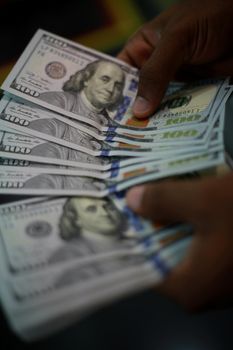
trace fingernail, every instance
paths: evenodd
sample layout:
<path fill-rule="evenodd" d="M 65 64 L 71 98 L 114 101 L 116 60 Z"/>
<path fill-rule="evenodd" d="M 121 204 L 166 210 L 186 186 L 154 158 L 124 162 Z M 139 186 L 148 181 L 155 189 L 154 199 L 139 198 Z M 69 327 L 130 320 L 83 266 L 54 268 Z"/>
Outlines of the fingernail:
<path fill-rule="evenodd" d="M 149 101 L 144 98 L 140 96 L 138 96 L 135 101 L 133 105 L 133 112 L 136 114 L 140 114 L 144 113 L 148 111 L 150 107 Z"/>
<path fill-rule="evenodd" d="M 127 194 L 127 203 L 131 209 L 136 210 L 140 208 L 141 207 L 142 199 L 144 191 L 144 186 L 137 186 L 139 187 L 135 187 L 129 190 Z"/>

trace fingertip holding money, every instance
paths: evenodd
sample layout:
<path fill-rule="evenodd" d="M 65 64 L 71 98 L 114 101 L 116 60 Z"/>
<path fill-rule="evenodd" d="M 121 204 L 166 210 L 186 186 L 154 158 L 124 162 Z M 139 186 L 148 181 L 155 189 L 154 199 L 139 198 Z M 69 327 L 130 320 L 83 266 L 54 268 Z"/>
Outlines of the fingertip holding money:
<path fill-rule="evenodd" d="M 149 101 L 143 97 L 141 96 L 137 96 L 134 102 L 133 107 L 133 112 L 135 115 L 135 116 L 140 118 L 147 117 L 151 111 L 151 105 Z"/>
<path fill-rule="evenodd" d="M 143 196 L 145 192 L 145 186 L 143 185 L 141 186 L 137 186 L 130 189 L 127 193 L 126 200 L 128 205 L 132 210 L 137 211 L 141 208 L 141 207 Z"/>

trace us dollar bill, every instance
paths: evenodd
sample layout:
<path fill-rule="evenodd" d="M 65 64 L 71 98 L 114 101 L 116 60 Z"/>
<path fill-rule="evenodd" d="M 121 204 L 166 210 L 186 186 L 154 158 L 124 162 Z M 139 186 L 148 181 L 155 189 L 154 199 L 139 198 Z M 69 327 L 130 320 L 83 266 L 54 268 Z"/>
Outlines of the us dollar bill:
<path fill-rule="evenodd" d="M 116 59 L 72 42 L 42 30 L 38 30 L 27 50 L 31 54 L 21 57 L 21 64 L 25 57 L 29 64 L 28 68 L 23 69 L 25 73 L 23 80 L 25 89 L 18 89 L 18 82 L 13 90 L 24 98 L 43 106 L 61 113 L 62 115 L 66 108 L 69 115 L 69 116 L 98 128 L 102 125 L 107 125 L 111 120 L 110 114 L 114 116 L 117 112 L 117 107 L 121 106 L 122 110 L 127 108 L 131 101 L 137 84 L 137 71 L 132 67 Z M 93 77 L 93 80 L 89 84 L 88 91 L 84 92 L 85 82 Z M 97 78 L 92 76 L 97 69 L 100 73 Z M 52 104 L 45 100 L 51 100 L 52 97 Z M 31 63 L 27 60 L 31 57 Z M 59 94 L 54 93 L 57 90 Z M 70 109 L 74 111 L 68 111 Z"/>
<path fill-rule="evenodd" d="M 57 266 L 51 267 L 44 272 L 40 270 L 23 276 L 16 276 L 12 281 L 12 286 L 15 293 L 22 302 L 32 301 L 36 296 L 38 291 L 41 297 L 54 294 L 61 289 L 66 288 L 77 287 L 89 294 L 90 285 L 102 288 L 107 282 L 117 283 L 118 278 L 126 280 L 127 277 L 132 281 L 135 273 L 138 277 L 144 271 L 145 275 L 153 269 L 159 271 L 160 277 L 164 277 L 174 263 L 180 261 L 180 256 L 175 257 L 174 254 L 186 249 L 192 238 L 188 237 L 175 244 L 161 247 L 161 250 L 156 251 L 155 255 L 163 257 L 165 268 L 162 268 L 153 257 L 153 253 L 148 256 L 141 254 L 128 251 L 128 256 L 127 254 L 117 257 L 109 256 L 105 259 L 98 259 L 97 255 L 96 263 L 83 264 L 74 260 L 63 266 Z M 135 268 L 137 267 L 139 271 Z M 116 273 L 118 272 L 118 277 Z"/>
<path fill-rule="evenodd" d="M 81 168 L 68 167 L 56 165 L 49 165 L 45 163 L 39 163 L 16 159 L 0 158 L 1 170 L 6 173 L 11 172 L 23 173 L 25 175 L 27 174 L 31 176 L 33 175 L 44 174 L 56 175 L 90 177 L 88 178 L 98 179 L 109 180 L 113 182 L 125 180 L 136 176 L 140 176 L 144 175 L 153 171 L 157 172 L 166 169 L 168 162 L 176 162 L 176 164 L 188 163 L 189 160 L 201 160 L 202 158 L 203 154 L 195 154 L 192 156 L 188 156 L 188 158 L 186 154 L 180 156 L 168 158 L 161 160 L 153 161 L 155 160 L 143 160 L 139 163 L 126 166 L 122 168 L 109 170 L 109 171 L 92 171 Z M 222 145 L 217 145 L 214 147 L 210 147 L 209 153 L 218 152 L 222 151 Z M 203 156 L 207 156 L 205 152 Z"/>
<path fill-rule="evenodd" d="M 136 241 L 147 235 L 155 232 L 156 228 L 146 221 L 133 214 L 126 206 L 123 198 L 114 196 L 101 199 L 86 197 L 78 197 L 50 199 L 42 198 L 37 200 L 25 201 L 7 204 L 0 207 L 1 212 L 0 235 L 4 243 L 5 251 L 5 255 L 11 271 L 17 273 L 39 269 L 44 269 L 51 265 L 57 265 L 74 259 L 83 261 L 96 255 L 117 250 L 127 250 L 134 246 Z M 91 214 L 92 220 L 89 219 Z"/>
<path fill-rule="evenodd" d="M 160 161 L 160 157 L 155 157 L 154 154 L 149 154 L 143 157 L 136 157 L 132 158 L 126 157 L 97 157 L 63 146 L 24 134 L 18 134 L 13 130 L 2 125 L 1 124 L 1 129 L 6 131 L 0 131 L 0 138 L 1 142 L 0 147 L 0 157 L 2 157 L 4 163 L 12 166 L 14 161 L 18 161 L 17 166 L 19 166 L 19 161 L 27 161 L 24 165 L 25 167 L 30 165 L 32 168 L 32 164 L 26 163 L 28 162 L 41 163 L 43 168 L 48 167 L 53 168 L 53 173 L 63 173 L 64 169 L 54 169 L 54 165 L 65 167 L 73 167 L 73 174 L 77 174 L 75 168 L 83 169 L 86 171 L 89 169 L 100 171 L 104 171 L 111 170 L 108 175 L 102 177 L 109 177 L 113 170 L 126 167 L 130 167 L 134 164 L 141 164 L 142 162 L 153 161 L 158 158 Z"/>
<path fill-rule="evenodd" d="M 42 30 L 38 30 L 28 45 L 12 71 L 1 87 L 7 92 L 54 111 L 90 125 L 101 131 L 115 131 L 120 132 L 122 125 L 124 130 L 130 132 L 131 128 L 158 129 L 167 124 L 167 120 L 175 117 L 191 117 L 196 122 L 206 117 L 223 81 L 202 86 L 198 85 L 183 89 L 166 97 L 160 106 L 160 110 L 143 123 L 137 122 L 132 115 L 131 108 L 136 94 L 139 74 L 136 69 L 116 59 L 72 42 L 56 35 Z"/>
<path fill-rule="evenodd" d="M 62 147 L 63 141 L 59 140 L 59 143 L 55 142 L 53 138 L 49 138 L 51 141 L 44 140 L 45 146 L 40 146 L 44 156 L 51 151 L 51 147 L 53 148 L 52 153 L 58 151 L 57 153 L 60 153 L 60 147 L 63 151 L 65 147 L 70 150 L 75 150 L 74 154 L 83 157 L 86 153 L 88 156 L 99 157 L 117 157 L 121 157 L 125 158 L 130 157 L 140 157 L 153 158 L 156 160 L 160 159 L 163 157 L 168 157 L 172 154 L 178 154 L 189 153 L 195 150 L 206 150 L 208 145 L 201 143 L 196 145 L 191 142 L 187 143 L 185 149 L 181 143 L 176 146 L 178 147 L 173 147 L 163 142 L 160 144 L 155 143 L 150 143 L 141 145 L 137 144 L 120 143 L 116 145 L 112 146 L 108 143 L 103 142 L 96 140 L 89 135 L 76 132 L 77 139 L 76 140 L 76 144 L 72 143 L 68 143 L 69 147 L 63 145 Z M 0 126 L 3 131 L 4 128 L 9 131 L 9 126 L 6 126 L 5 122 L 0 119 Z M 49 148 L 47 144 L 49 141 L 52 146 Z M 37 147 L 37 152 L 39 152 L 39 147 Z M 67 164 L 72 166 L 74 164 Z M 78 139 L 78 134 L 80 138 Z"/>
<path fill-rule="evenodd" d="M 182 240 L 171 246 L 166 247 L 148 259 L 143 256 L 128 256 L 109 259 L 103 262 L 81 266 L 77 262 L 73 262 L 63 268 L 50 268 L 42 272 L 27 275 L 22 278 L 7 275 L 4 270 L 4 263 L 0 268 L 1 278 L 4 278 L 5 283 L 0 285 L 1 295 L 5 310 L 12 326 L 19 335 L 27 339 L 34 339 L 58 329 L 60 324 L 64 325 L 63 319 L 68 324 L 94 309 L 123 296 L 134 292 L 139 291 L 161 282 L 168 271 L 180 262 L 185 255 L 187 249 L 191 242 L 191 237 Z"/>
<path fill-rule="evenodd" d="M 89 147 L 88 143 L 95 141 L 92 139 L 88 139 L 81 126 L 78 122 L 43 109 L 27 102 L 10 98 L 5 96 L 0 102 L 0 116 L 1 124 L 14 129 L 19 132 L 23 132 L 33 136 L 48 140 L 71 148 L 78 149 L 78 145 Z M 209 123 L 191 125 L 181 128 L 174 127 L 170 130 L 157 130 L 156 134 L 150 135 L 121 135 L 114 133 L 98 133 L 88 130 L 88 134 L 99 140 L 105 140 L 112 147 L 119 147 L 121 143 L 137 145 L 142 147 L 156 143 L 161 144 L 166 141 L 166 145 L 173 145 L 182 142 L 182 145 L 191 141 L 196 143 L 205 142 L 211 130 L 211 124 Z"/>
<path fill-rule="evenodd" d="M 0 171 L 0 193 L 5 194 L 19 194 L 42 195 L 84 195 L 94 197 L 102 197 L 115 192 L 123 190 L 137 184 L 170 176 L 180 175 L 186 172 L 195 171 L 213 167 L 224 162 L 224 159 L 221 145 L 216 145 L 218 150 L 211 152 L 194 154 L 185 158 L 174 160 L 169 160 L 154 164 L 149 164 L 147 168 L 144 166 L 127 174 L 121 173 L 119 177 L 117 171 L 114 178 L 107 180 L 102 180 L 91 177 L 87 177 L 68 175 L 62 175 L 46 173 L 29 173 L 13 171 Z M 219 152 L 219 146 L 221 150 Z"/>
<path fill-rule="evenodd" d="M 125 133 L 124 124 L 128 126 L 127 134 L 138 135 L 146 137 L 152 135 L 163 132 L 163 130 L 178 130 L 191 125 L 205 125 L 208 127 L 212 122 L 215 115 L 220 113 L 230 95 L 232 88 L 228 83 L 228 79 L 221 83 L 212 82 L 211 86 L 216 86 L 217 91 L 211 102 L 209 102 L 208 106 L 201 111 L 201 107 L 196 110 L 185 106 L 185 99 L 186 100 L 192 100 L 192 96 L 188 98 L 189 93 L 184 89 L 175 93 L 175 96 L 170 96 L 166 98 L 168 102 L 162 101 L 161 107 L 159 107 L 162 111 L 158 112 L 146 119 L 140 120 L 132 116 L 132 112 L 128 110 L 129 116 L 125 115 L 121 117 L 124 120 L 120 126 L 118 125 L 114 130 L 113 126 L 110 130 L 119 133 Z M 203 89 L 209 89 L 210 87 L 204 84 L 198 92 L 200 100 L 205 97 L 202 94 Z M 195 95 L 195 89 L 199 90 L 199 86 L 190 88 L 193 89 Z M 178 108 L 183 102 L 184 104 L 183 108 Z M 168 105 L 163 111 L 163 106 L 167 104 Z M 174 111 L 170 107 L 174 104 Z M 188 86 L 186 90 L 191 90 Z"/>
<path fill-rule="evenodd" d="M 96 157 L 83 152 L 71 149 L 67 147 L 43 140 L 35 137 L 31 137 L 25 134 L 19 134 L 1 125 L 1 130 L 8 130 L 6 131 L 0 131 L 0 137 L 1 141 L 0 150 L 0 157 L 19 159 L 38 162 L 52 164 L 65 165 L 63 166 L 82 167 L 88 169 L 105 170 L 117 167 L 119 163 L 119 158 L 103 157 Z"/>
<path fill-rule="evenodd" d="M 161 227 L 147 221 L 132 212 L 126 205 L 124 192 L 101 199 L 95 199 L 88 197 L 36 198 L 0 205 L 0 211 L 2 218 L 0 225 L 0 236 L 4 244 L 4 252 L 10 272 L 15 274 L 29 272 L 50 266 L 63 264 L 72 260 L 80 261 L 81 266 L 92 262 L 114 256 L 114 251 L 118 255 L 127 255 L 130 250 L 137 254 L 143 251 L 145 246 L 149 252 L 149 247 L 153 247 L 153 253 L 157 249 L 170 244 L 192 233 L 192 229 L 187 225 L 172 225 Z M 95 219 L 88 220 L 90 211 Z"/>
<path fill-rule="evenodd" d="M 57 222 L 64 214 L 66 220 L 74 219 L 74 210 L 80 209 L 79 203 L 82 209 L 93 206 L 93 202 L 86 203 L 90 198 L 74 198 L 46 199 L 35 199 L 8 204 L 0 207 L 5 222 L 1 227 L 0 236 L 4 235 L 4 244 L 0 246 L 1 254 L 0 272 L 2 283 L 0 288 L 1 292 L 1 299 L 8 317 L 19 334 L 32 338 L 35 334 L 31 330 L 35 327 L 37 336 L 43 332 L 45 322 L 47 331 L 53 314 L 55 304 L 63 305 L 61 309 L 56 306 L 56 317 L 70 311 L 69 303 L 71 294 L 76 294 L 79 303 L 74 305 L 78 313 L 85 310 L 81 306 L 90 307 L 100 303 L 103 290 L 107 290 L 113 298 L 117 298 L 123 292 L 132 292 L 135 287 L 144 289 L 153 283 L 159 282 L 166 272 L 179 261 L 187 246 L 182 238 L 186 236 L 187 229 L 176 226 L 169 232 L 165 229 L 155 235 L 155 231 L 145 237 L 147 242 L 143 247 L 151 251 L 149 255 L 135 244 L 124 246 L 125 240 L 129 242 L 128 232 L 138 240 L 147 232 L 151 232 L 144 229 L 147 225 L 133 214 L 134 218 L 132 223 L 132 215 L 126 215 L 127 222 L 133 228 L 131 233 L 127 228 L 122 226 L 122 235 L 119 234 L 117 221 L 113 220 L 113 208 L 108 212 L 108 216 L 115 229 L 115 233 L 108 234 L 111 225 L 107 219 L 93 228 L 94 223 L 88 222 L 82 224 L 83 230 L 88 233 L 92 232 L 94 236 L 84 237 L 96 244 L 95 235 L 105 236 L 97 239 L 97 244 L 101 244 L 100 250 L 93 251 L 88 249 L 82 254 L 60 254 L 60 259 L 54 261 L 47 265 L 48 261 L 45 251 L 56 250 L 58 242 L 55 238 L 56 246 L 52 248 L 51 235 L 54 241 L 54 233 L 44 221 L 48 220 L 47 224 L 54 225 L 56 232 Z M 114 203 L 119 211 L 124 207 L 124 197 L 120 196 Z M 17 227 L 12 228 L 10 237 L 3 233 L 10 230 L 7 220 L 10 225 L 16 221 L 21 224 Z M 73 244 L 77 245 L 82 243 L 74 240 L 80 238 L 65 235 L 67 239 L 73 239 Z M 16 229 L 21 234 L 22 242 L 16 234 L 14 243 L 13 233 Z M 112 240 L 112 245 L 108 243 L 102 244 L 105 239 Z M 21 243 L 23 250 L 28 252 L 24 257 L 20 247 Z M 155 242 L 155 253 L 150 248 Z M 115 249 L 118 242 L 122 249 Z M 70 223 L 66 222 L 64 227 L 70 227 Z M 75 235 L 79 234 L 76 226 Z M 29 250 L 32 252 L 29 259 Z M 67 203 L 70 199 L 74 202 Z M 128 213 L 128 207 L 126 213 L 123 209 L 124 214 Z M 178 239 L 178 244 L 173 245 Z M 33 246 L 33 240 L 37 241 Z M 72 320 L 72 316 L 66 319 Z M 68 210 L 73 214 L 69 215 Z M 167 246 L 171 248 L 165 250 Z"/>
<path fill-rule="evenodd" d="M 9 258 L 4 259 L 7 251 L 3 252 L 3 247 L 1 244 L 1 276 L 5 282 L 1 286 L 1 296 L 4 300 L 4 304 L 8 313 L 14 311 L 12 316 L 15 315 L 14 320 L 16 319 L 17 312 L 25 312 L 21 315 L 25 319 L 28 308 L 34 307 L 34 313 L 31 312 L 36 318 L 40 316 L 40 311 L 47 313 L 48 317 L 48 308 L 40 307 L 48 302 L 45 298 L 56 298 L 60 292 L 65 290 L 65 301 L 67 298 L 67 292 L 70 293 L 82 290 L 90 302 L 94 295 L 88 293 L 88 289 L 96 291 L 103 288 L 108 284 L 119 281 L 125 282 L 130 280 L 132 285 L 135 277 L 145 277 L 145 273 L 155 271 L 160 269 L 159 274 L 161 278 L 165 271 L 161 263 L 161 258 L 165 259 L 164 266 L 171 267 L 174 262 L 170 253 L 161 254 L 160 258 L 155 256 L 148 264 L 148 255 L 141 254 L 141 250 L 135 250 L 135 246 L 128 247 L 128 254 L 122 254 L 123 249 L 119 255 L 112 256 L 96 255 L 97 260 L 90 258 L 90 262 L 84 257 L 68 257 L 63 254 L 63 264 L 59 265 L 58 261 L 44 269 L 44 264 L 39 264 L 40 268 L 35 271 L 31 270 L 39 265 L 31 263 L 27 266 L 29 271 L 22 270 L 19 276 L 12 273 L 15 269 L 9 269 Z M 6 205 L 0 208 L 6 217 L 15 217 L 17 221 L 22 213 L 23 215 L 24 222 L 33 221 L 32 211 L 26 215 L 30 206 L 35 206 L 34 210 L 39 216 L 44 218 L 40 201 L 42 201 L 38 199 L 29 201 L 22 201 L 17 204 Z M 48 230 L 31 230 L 27 231 L 35 234 L 27 237 L 28 244 L 32 245 L 30 241 L 33 237 L 42 240 L 49 240 L 48 234 Z M 163 247 L 161 236 L 169 241 L 170 234 L 164 232 L 155 238 L 154 234 L 149 240 L 159 242 L 159 247 Z M 138 238 L 143 230 L 139 228 L 137 223 L 137 232 L 136 237 Z M 101 234 L 105 235 L 107 230 L 101 225 Z M 172 249 L 177 261 L 178 252 L 177 249 Z M 36 254 L 33 248 L 30 253 L 38 257 L 41 253 Z M 12 253 L 14 260 L 18 256 Z M 180 230 L 178 228 L 172 232 L 175 233 Z M 72 198 L 72 200 L 80 200 L 80 198 Z M 30 321 L 29 324 L 34 324 L 29 316 Z M 48 206 L 45 210 L 48 216 Z M 59 215 L 56 210 L 53 215 Z M 156 252 L 160 254 L 156 245 Z M 39 306 L 39 310 L 35 309 L 35 306 Z M 38 219 L 35 215 L 34 222 Z M 138 222 L 142 227 L 142 221 Z M 9 244 L 9 250 L 13 246 Z M 92 231 L 89 226 L 88 232 Z M 95 285 L 96 289 L 90 287 Z M 22 226 L 20 226 L 20 231 L 22 231 Z M 35 261 L 35 256 L 31 258 Z M 149 247 L 148 242 L 145 246 Z M 139 267 L 140 273 L 136 268 Z M 44 249 L 44 243 L 41 247 Z M 141 287 L 143 282 L 141 278 Z M 19 269 L 18 263 L 16 268 Z M 77 208 L 77 204 L 73 203 Z M 160 261 L 160 265 L 156 263 Z M 123 238 L 126 238 L 123 233 Z M 14 240 L 12 236 L 10 239 Z M 78 299 L 80 300 L 81 294 Z"/>
<path fill-rule="evenodd" d="M 81 267 L 74 264 L 64 269 L 48 274 L 45 269 L 45 273 L 34 275 L 34 281 L 37 285 L 33 287 L 33 278 L 16 279 L 8 278 L 1 274 L 1 278 L 4 276 L 4 285 L 0 286 L 1 292 L 1 299 L 4 306 L 4 310 L 13 329 L 20 337 L 28 339 L 36 339 L 53 332 L 61 327 L 69 324 L 80 319 L 84 315 L 107 302 L 128 294 L 134 290 L 140 290 L 149 286 L 148 281 L 148 272 L 154 271 L 154 285 L 157 280 L 155 274 L 161 279 L 159 272 L 152 268 L 152 264 L 146 268 L 144 263 L 144 268 L 139 268 L 142 274 L 140 284 L 138 279 L 139 275 L 136 272 L 136 267 L 140 267 L 139 259 L 122 259 L 118 261 L 118 266 L 121 265 L 121 269 L 116 268 L 110 273 L 106 273 L 101 268 L 107 265 L 108 261 L 101 264 L 92 264 L 89 266 Z M 42 290 L 37 289 L 38 285 L 38 278 L 41 278 L 42 286 Z M 50 292 L 43 289 L 46 285 L 51 287 Z M 105 291 L 109 293 L 104 302 Z M 147 284 L 145 284 L 145 277 L 147 271 Z M 71 307 L 71 299 L 76 300 Z M 67 272 L 67 279 L 64 278 Z M 37 300 L 34 294 L 38 295 Z M 130 284 L 128 278 L 131 277 Z M 23 279 L 25 283 L 23 289 Z"/>
<path fill-rule="evenodd" d="M 43 173 L 47 173 L 64 175 L 68 174 L 71 175 L 84 176 L 98 178 L 107 178 L 111 176 L 111 172 L 104 172 L 96 170 L 86 170 L 85 168 L 79 167 L 63 166 L 61 165 L 32 162 L 27 160 L 0 157 L 1 170 L 8 171 L 8 170 L 12 171 L 28 173 L 36 173 L 34 174 Z"/>
<path fill-rule="evenodd" d="M 22 166 L 20 168 L 19 161 L 28 161 L 23 163 L 26 173 L 49 172 L 52 174 L 88 176 L 105 179 L 114 177 L 120 180 L 132 176 L 145 173 L 153 169 L 158 162 L 164 162 L 164 158 L 169 158 L 168 154 L 162 158 L 153 154 L 148 153 L 145 157 L 136 159 L 130 158 L 100 157 L 87 156 L 86 154 L 52 142 L 44 142 L 44 140 L 34 137 L 30 137 L 25 134 L 14 134 L 14 132 L 6 132 L 13 130 L 1 124 L 0 120 L 1 128 L 7 131 L 2 134 L 0 156 L 2 156 L 2 169 L 9 170 L 14 170 L 23 171 Z M 198 147 L 193 147 L 177 148 L 183 155 L 174 158 L 181 159 L 186 157 L 186 153 L 195 153 L 199 151 Z M 212 138 L 211 142 L 221 142 L 217 139 L 222 135 L 216 132 Z M 219 126 L 224 120 L 224 114 L 222 118 L 218 118 L 215 124 Z M 90 173 L 88 169 L 94 169 L 98 171 Z M 95 164 L 89 164 L 91 160 Z M 100 173 L 103 169 L 106 173 Z M 106 169 L 113 169 L 107 172 Z M 118 172 L 114 169 L 121 169 Z M 172 153 L 170 157 L 174 157 Z M 17 160 L 18 164 L 16 165 Z"/>
<path fill-rule="evenodd" d="M 2 170 L 11 170 L 28 173 L 47 173 L 54 174 L 86 176 L 105 179 L 110 178 L 116 178 L 120 180 L 132 176 L 145 173 L 155 168 L 158 163 L 163 163 L 167 160 L 161 159 L 156 161 L 152 156 L 152 158 L 126 159 L 119 162 L 115 160 L 110 165 L 112 169 L 104 172 L 97 170 L 91 172 L 87 169 L 94 166 L 84 163 L 79 162 L 72 163 L 75 167 L 60 165 L 64 161 L 59 159 L 57 164 L 51 164 L 52 161 L 55 162 L 55 151 L 52 155 L 51 148 L 57 150 L 57 147 L 52 143 L 48 143 L 48 147 L 42 142 L 44 151 L 40 153 L 44 156 L 46 156 L 46 151 L 50 157 L 41 158 L 44 163 L 38 163 L 38 156 L 35 151 L 31 156 L 29 151 L 25 151 L 29 144 L 36 144 L 41 142 L 43 140 L 23 135 L 6 132 L 2 140 L 2 154 L 6 157 L 2 157 L 0 160 Z M 217 145 L 222 143 L 222 135 L 225 111 L 223 110 L 221 114 L 217 119 L 214 129 L 213 135 L 211 139 L 211 144 Z M 186 154 L 175 157 L 176 160 L 181 160 L 187 158 Z M 23 156 L 21 153 L 19 158 L 20 145 L 24 144 L 26 148 L 22 147 Z M 7 154 L 9 157 L 9 151 L 11 151 L 11 156 L 15 156 L 17 158 L 6 158 Z M 13 131 L 13 130 L 4 126 L 3 129 Z M 70 151 L 65 146 L 63 150 Z M 9 138 L 10 142 L 6 142 Z M 94 167 L 99 168 L 95 164 Z M 3 150 L 7 151 L 4 154 Z M 174 160 L 174 156 L 172 155 L 173 160 Z M 60 154 L 66 154 L 65 152 Z M 81 166 L 77 167 L 77 164 Z M 50 164 L 48 163 L 50 159 Z"/>
<path fill-rule="evenodd" d="M 83 169 L 87 171 L 88 169 L 100 171 L 109 171 L 109 177 L 115 168 L 116 169 L 122 169 L 125 167 L 130 167 L 135 164 L 139 164 L 146 162 L 154 161 L 156 158 L 160 160 L 160 158 L 156 157 L 152 154 L 142 157 L 136 157 L 132 158 L 126 157 L 96 157 L 51 142 L 46 142 L 45 140 L 23 134 L 19 134 L 11 129 L 1 125 L 1 129 L 6 131 L 0 131 L 1 142 L 0 153 L 2 166 L 24 166 L 25 170 L 27 167 L 34 168 L 40 168 L 42 172 L 46 167 L 53 168 L 53 173 L 64 173 L 64 167 L 69 167 L 70 172 L 73 168 L 73 174 L 77 174 L 76 169 Z M 104 178 L 108 177 L 106 174 Z M 96 171 L 94 174 L 98 174 Z"/>

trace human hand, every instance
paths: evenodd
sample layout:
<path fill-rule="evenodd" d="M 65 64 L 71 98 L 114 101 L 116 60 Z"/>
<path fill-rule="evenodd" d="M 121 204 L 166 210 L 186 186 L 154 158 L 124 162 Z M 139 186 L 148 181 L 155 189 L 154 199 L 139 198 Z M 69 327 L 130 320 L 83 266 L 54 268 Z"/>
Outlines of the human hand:
<path fill-rule="evenodd" d="M 195 310 L 210 306 L 222 304 L 233 300 L 233 174 L 229 174 L 218 178 L 208 178 L 196 180 L 173 180 L 135 187 L 129 190 L 127 194 L 127 204 L 137 213 L 155 222 L 187 222 L 193 225 L 195 231 L 191 245 L 187 252 L 183 261 L 174 269 L 157 290 L 170 297 L 189 310 Z"/>
<path fill-rule="evenodd" d="M 231 39 L 233 31 L 233 4 L 232 0 L 186 0 L 175 4 L 162 13 L 157 17 L 140 28 L 129 40 L 117 57 L 140 69 L 139 82 L 137 97 L 133 107 L 133 111 L 136 117 L 146 117 L 153 113 L 160 103 L 169 82 L 179 77 L 220 77 L 233 75 L 233 43 Z"/>

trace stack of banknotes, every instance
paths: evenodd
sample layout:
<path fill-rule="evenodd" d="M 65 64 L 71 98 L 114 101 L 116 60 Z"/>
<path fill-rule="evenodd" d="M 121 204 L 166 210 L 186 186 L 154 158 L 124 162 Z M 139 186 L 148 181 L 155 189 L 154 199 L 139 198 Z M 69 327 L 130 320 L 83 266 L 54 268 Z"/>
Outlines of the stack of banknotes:
<path fill-rule="evenodd" d="M 212 167 L 223 162 L 223 146 L 222 133 L 224 117 L 224 105 L 232 89 L 227 80 L 200 82 L 187 85 L 174 83 L 169 85 L 167 93 L 158 111 L 148 119 L 140 121 L 132 116 L 132 105 L 136 94 L 138 79 L 138 70 L 120 61 L 39 29 L 31 41 L 2 86 L 3 94 L 0 103 L 1 148 L 0 193 L 9 194 L 62 195 L 90 195 L 94 197 L 102 197 L 114 192 L 126 189 L 131 186 L 143 182 L 180 174 L 194 170 L 199 170 Z"/>
<path fill-rule="evenodd" d="M 0 206 L 0 296 L 3 308 L 13 329 L 24 339 L 35 339 L 57 330 L 84 316 L 98 307 L 125 295 L 160 283 L 173 267 L 183 258 L 192 238 L 192 228 L 186 224 L 162 226 L 145 221 L 134 214 L 125 204 L 125 190 L 137 184 L 169 177 L 200 173 L 207 170 L 214 170 L 225 163 L 223 135 L 225 104 L 233 89 L 228 79 L 208 80 L 189 83 L 171 83 L 159 108 L 151 117 L 140 121 L 132 115 L 132 107 L 137 91 L 139 72 L 134 68 L 114 58 L 42 30 L 38 30 L 3 84 L 0 102 L 0 133 L 1 137 L 0 158 L 0 193 L 6 195 L 28 195 L 37 197 L 8 203 Z"/>

